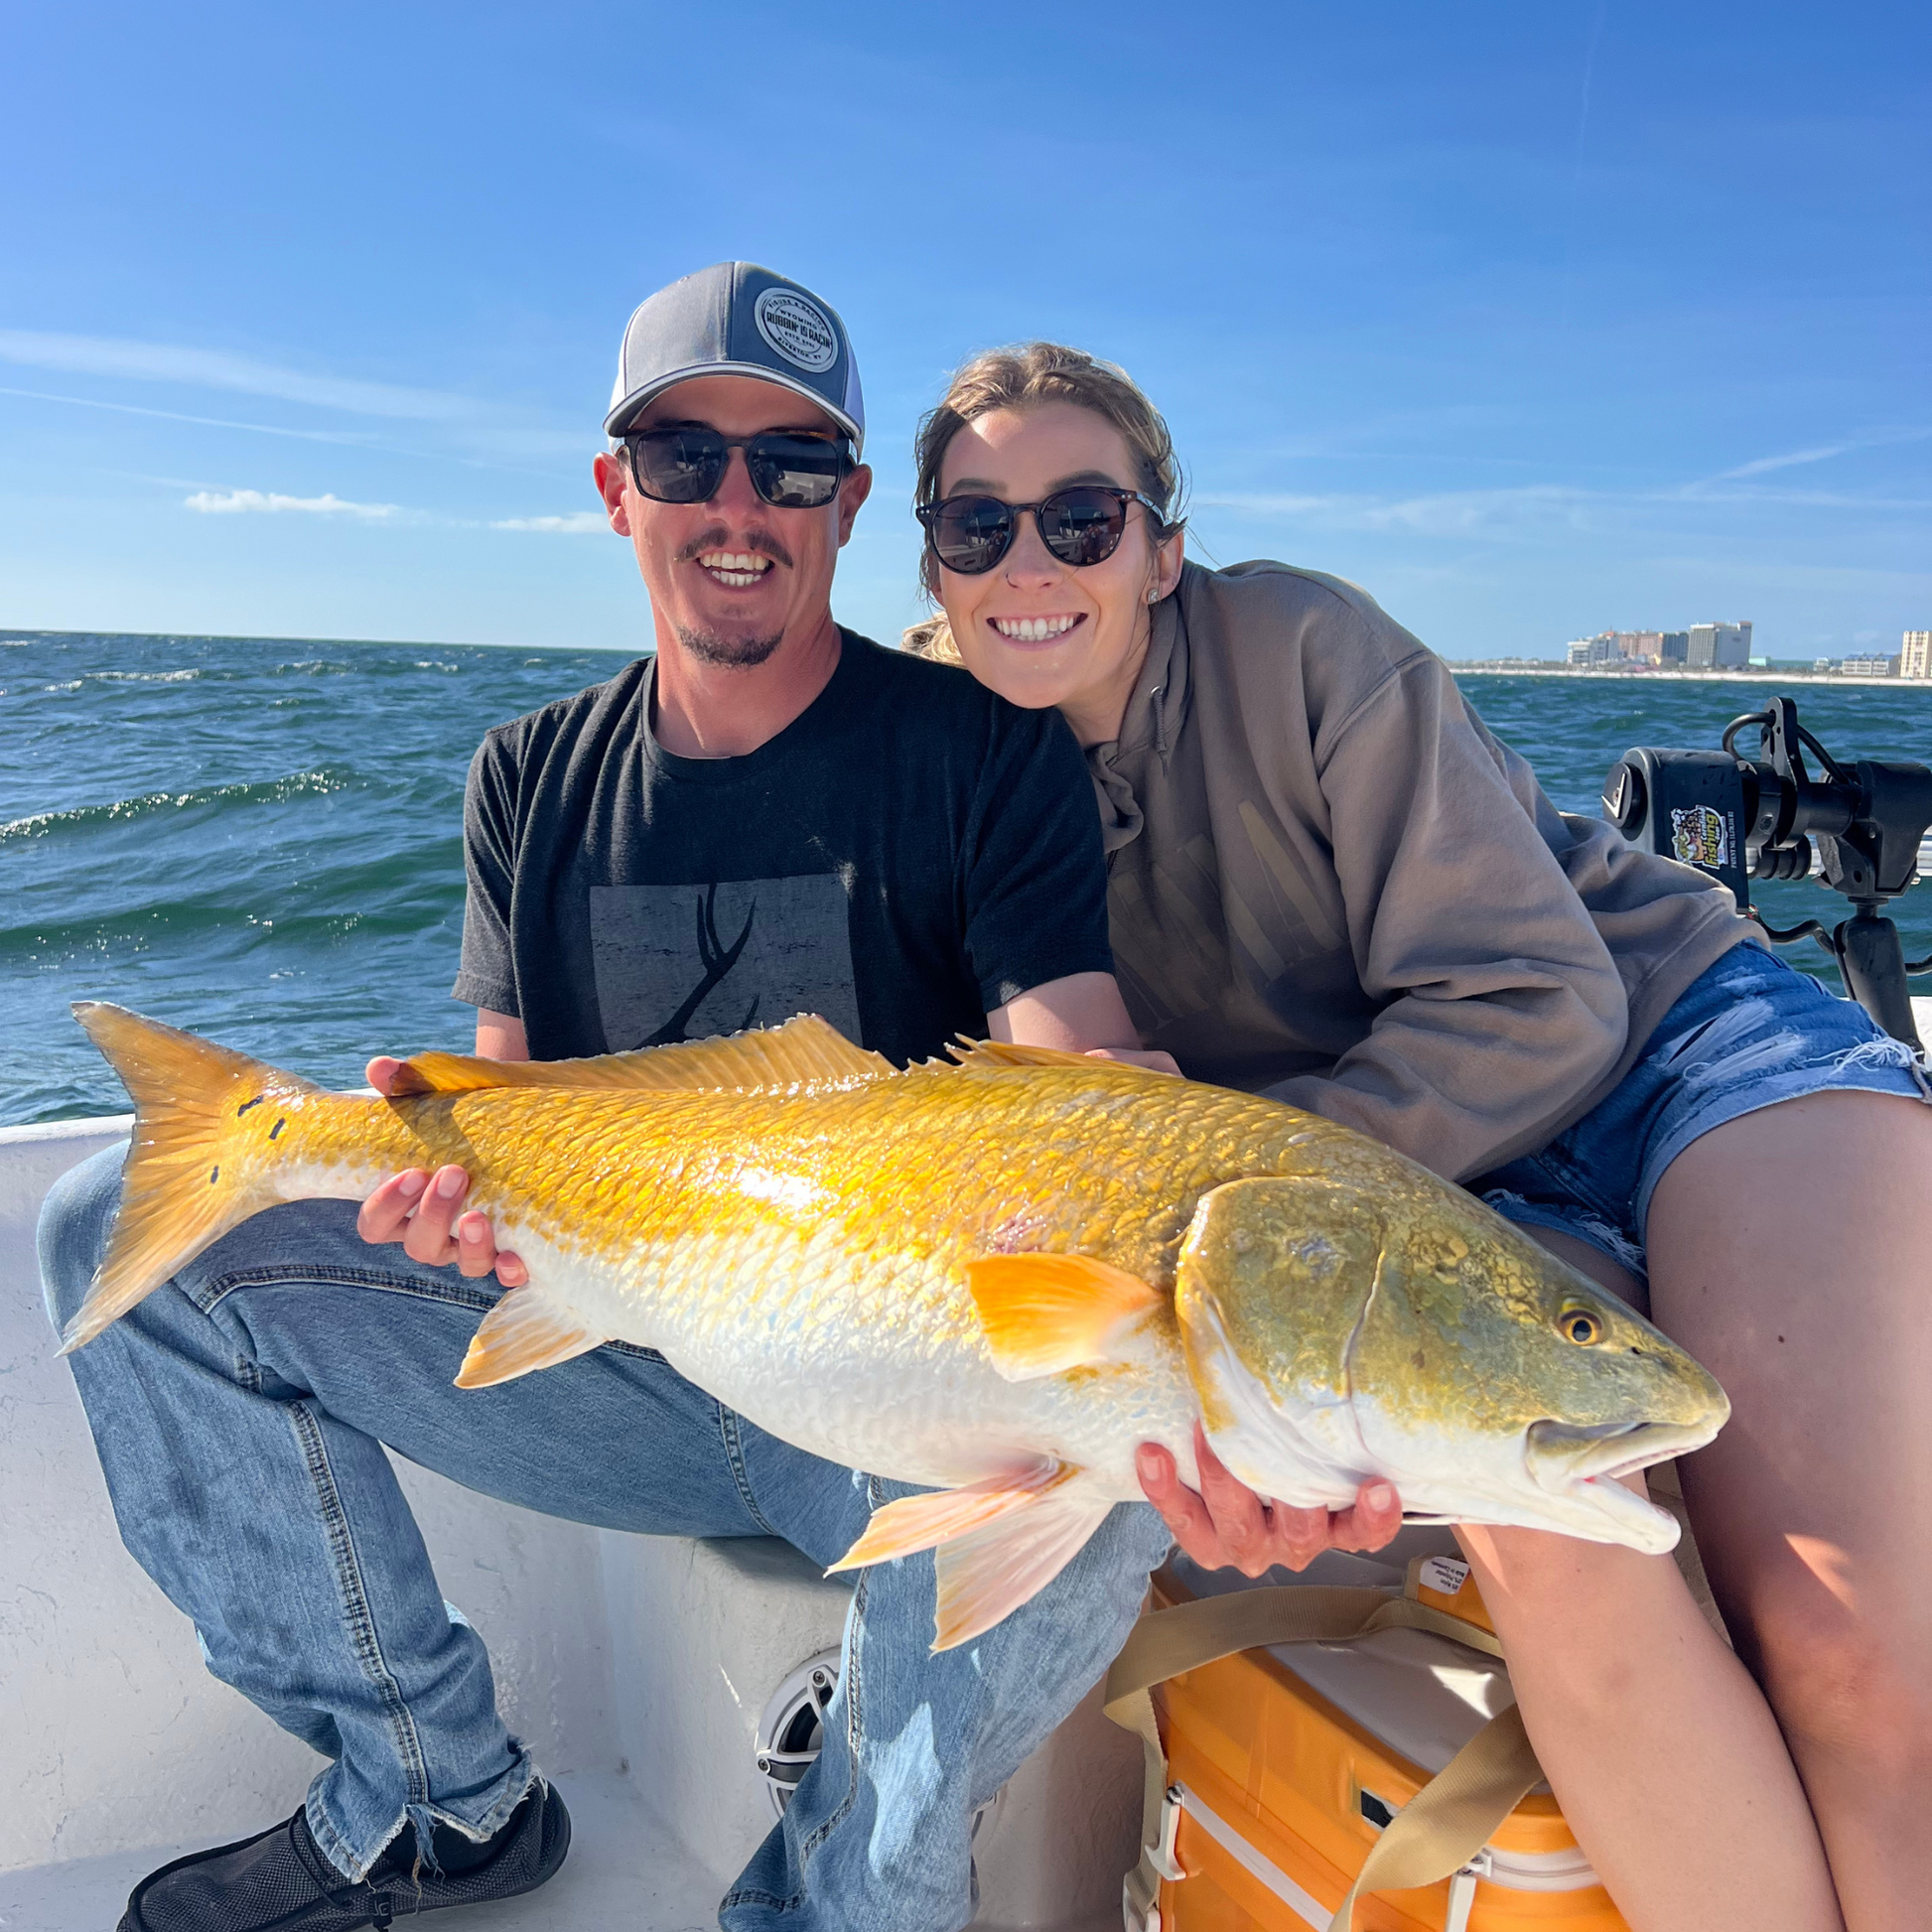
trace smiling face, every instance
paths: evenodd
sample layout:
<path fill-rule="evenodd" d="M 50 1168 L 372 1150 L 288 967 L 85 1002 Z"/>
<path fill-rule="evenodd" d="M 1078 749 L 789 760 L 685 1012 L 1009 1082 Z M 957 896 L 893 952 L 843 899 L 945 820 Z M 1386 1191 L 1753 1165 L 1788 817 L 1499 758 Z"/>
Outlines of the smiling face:
<path fill-rule="evenodd" d="M 1150 605 L 1172 591 L 1181 568 L 1180 534 L 1158 543 L 1146 508 L 1134 502 L 1119 548 L 1100 564 L 1077 568 L 1061 563 L 1045 547 L 1033 514 L 1020 518 L 1012 546 L 993 570 L 977 577 L 938 567 L 938 591 L 962 661 L 980 681 L 1023 708 L 1060 707 L 1084 745 L 1115 738 L 1148 645 Z M 1105 417 L 1075 404 L 1057 401 L 989 412 L 966 423 L 948 443 L 939 475 L 939 495 L 984 494 L 1012 503 L 1036 502 L 1075 483 L 1136 489 L 1141 483 L 1126 439 Z"/>
<path fill-rule="evenodd" d="M 648 592 L 661 649 L 675 644 L 704 664 L 751 667 L 766 661 L 786 639 L 815 637 L 831 624 L 829 598 L 836 560 L 871 485 L 871 471 L 861 465 L 848 474 L 830 504 L 811 509 L 773 507 L 753 486 L 743 451 L 735 450 L 716 494 L 704 503 L 660 503 L 636 489 L 624 454 L 598 456 L 595 474 L 615 530 L 629 537 Z M 837 437 L 838 426 L 817 407 L 775 384 L 742 376 L 706 376 L 684 381 L 657 397 L 637 419 L 635 429 L 703 424 L 734 442 L 768 430 Z"/>

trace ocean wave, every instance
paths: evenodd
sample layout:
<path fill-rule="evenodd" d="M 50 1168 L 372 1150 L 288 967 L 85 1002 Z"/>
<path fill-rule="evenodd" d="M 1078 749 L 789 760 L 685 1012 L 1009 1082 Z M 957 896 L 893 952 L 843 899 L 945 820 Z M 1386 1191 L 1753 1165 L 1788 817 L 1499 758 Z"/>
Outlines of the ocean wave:
<path fill-rule="evenodd" d="M 324 767 L 267 781 L 239 782 L 176 792 L 159 791 L 109 802 L 41 813 L 0 824 L 0 843 L 38 838 L 63 831 L 87 829 L 132 820 L 155 813 L 206 806 L 231 806 L 279 803 L 300 796 L 323 796 L 359 786 L 364 781 L 353 772 Z"/>
<path fill-rule="evenodd" d="M 123 671 L 103 671 L 86 673 L 82 681 L 92 681 L 116 683 L 178 683 L 199 680 L 207 674 L 203 669 L 194 666 L 161 672 Z"/>
<path fill-rule="evenodd" d="M 434 955 L 436 963 L 426 976 L 433 984 L 454 974 L 460 940 L 463 902 L 460 883 L 402 903 L 346 911 L 339 906 L 279 910 L 271 917 L 245 911 L 212 891 L 67 918 L 52 917 L 0 924 L 0 966 L 10 973 L 120 974 L 132 968 L 164 963 L 225 992 L 236 978 L 253 984 L 271 964 L 270 979 L 318 973 L 342 990 L 361 984 L 353 960 L 368 961 L 372 950 L 396 947 Z"/>

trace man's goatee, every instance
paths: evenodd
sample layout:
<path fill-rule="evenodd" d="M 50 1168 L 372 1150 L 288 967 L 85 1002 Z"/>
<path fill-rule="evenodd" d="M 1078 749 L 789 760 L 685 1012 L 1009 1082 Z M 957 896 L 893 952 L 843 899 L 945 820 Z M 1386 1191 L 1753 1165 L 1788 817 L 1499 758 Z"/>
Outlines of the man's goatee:
<path fill-rule="evenodd" d="M 702 663 L 728 667 L 751 668 L 761 664 L 769 658 L 782 640 L 782 631 L 764 637 L 727 638 L 715 632 L 679 626 L 677 630 L 679 640 L 684 649 Z"/>

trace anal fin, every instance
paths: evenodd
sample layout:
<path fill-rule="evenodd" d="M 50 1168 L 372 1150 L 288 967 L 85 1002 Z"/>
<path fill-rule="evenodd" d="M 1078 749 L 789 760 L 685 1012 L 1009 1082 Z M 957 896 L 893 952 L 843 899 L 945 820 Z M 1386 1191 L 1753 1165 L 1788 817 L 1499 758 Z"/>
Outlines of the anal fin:
<path fill-rule="evenodd" d="M 1011 1381 L 1030 1380 L 1110 1359 L 1147 1316 L 1163 1305 L 1167 1297 L 1144 1280 L 1098 1258 L 1074 1254 L 1028 1253 L 985 1257 L 966 1264 L 967 1281 L 999 1374 Z"/>
<path fill-rule="evenodd" d="M 914 1554 L 976 1531 L 1016 1511 L 1033 1505 L 1068 1479 L 1071 1472 L 1054 1458 L 1044 1457 L 1023 1469 L 998 1475 L 967 1486 L 899 1499 L 886 1504 L 874 1513 L 865 1531 L 827 1575 Z"/>
<path fill-rule="evenodd" d="M 464 1389 L 487 1388 L 539 1369 L 555 1366 L 602 1345 L 612 1337 L 587 1328 L 579 1317 L 530 1285 L 507 1291 L 482 1321 L 455 1380 Z"/>

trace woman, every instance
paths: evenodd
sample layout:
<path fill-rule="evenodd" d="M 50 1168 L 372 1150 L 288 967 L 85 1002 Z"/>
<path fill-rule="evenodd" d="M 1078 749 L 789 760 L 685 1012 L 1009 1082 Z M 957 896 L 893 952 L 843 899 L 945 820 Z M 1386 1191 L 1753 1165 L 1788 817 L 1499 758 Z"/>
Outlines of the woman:
<path fill-rule="evenodd" d="M 1916 1817 L 1932 1759 L 1932 1250 L 1920 1222 L 1932 1168 L 1932 1111 L 1910 1058 L 1853 1008 L 1782 964 L 1703 874 L 1635 852 L 1605 824 L 1558 815 L 1523 762 L 1486 733 L 1441 663 L 1351 585 L 1268 562 L 1212 572 L 1184 562 L 1173 448 L 1161 416 L 1124 374 L 1077 351 L 1041 344 L 969 361 L 921 428 L 916 451 L 926 585 L 945 615 L 908 637 L 1026 707 L 1058 706 L 1087 750 L 1109 851 L 1111 929 L 1119 976 L 1145 1040 L 1192 1076 L 1271 1093 L 1368 1132 L 1473 1187 L 1561 1255 L 1640 1306 L 1719 1376 L 1734 1403 L 1727 1431 L 1684 1469 L 1684 1489 L 1718 1599 L 1763 1694 L 1702 1619 L 1672 1563 L 1526 1530 L 1461 1532 L 1509 1653 L 1531 1738 L 1577 1830 L 1633 1927 L 1889 1928 L 1916 1921 L 1932 1888 L 1932 1840 Z M 1400 1504 L 1379 1484 L 1331 1527 L 1268 1505 L 1210 1466 L 1196 1498 L 1155 1450 L 1142 1465 L 1149 1494 L 1197 1561 L 1261 1568 L 1392 1534 Z"/>

